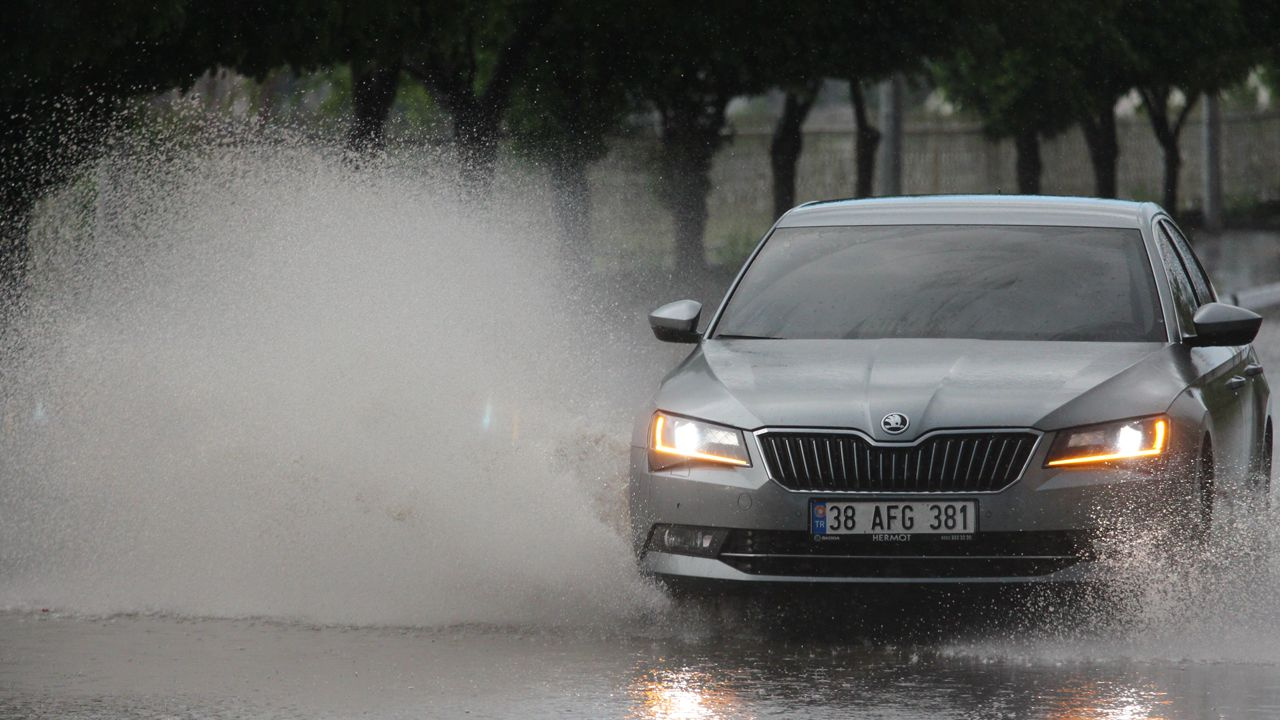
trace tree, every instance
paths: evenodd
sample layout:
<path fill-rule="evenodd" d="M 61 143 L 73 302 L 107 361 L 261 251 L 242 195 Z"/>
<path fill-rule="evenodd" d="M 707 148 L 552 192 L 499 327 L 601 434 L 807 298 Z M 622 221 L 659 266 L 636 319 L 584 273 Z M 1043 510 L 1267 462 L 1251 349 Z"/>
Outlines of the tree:
<path fill-rule="evenodd" d="M 66 0 L 21 0 L 8 5 L 0 50 L 0 227 L 0 313 L 10 308 L 20 293 L 29 259 L 28 236 L 32 207 L 43 192 L 67 178 L 77 165 L 96 152 L 120 100 L 139 92 L 169 86 L 194 77 L 197 63 L 164 61 L 165 42 L 184 26 L 184 2 L 124 0 L 106 5 L 84 5 Z"/>
<path fill-rule="evenodd" d="M 869 195 L 879 133 L 868 121 L 860 83 L 862 79 L 875 79 L 916 66 L 920 58 L 945 44 L 952 10 L 949 5 L 931 0 L 902 0 L 867 4 L 823 4 L 819 13 L 812 6 L 763 3 L 750 6 L 753 14 L 735 13 L 724 21 L 742 37 L 741 42 L 755 44 L 742 58 L 744 85 L 777 86 L 783 90 L 783 107 L 771 140 L 770 153 L 775 214 L 780 214 L 795 205 L 797 165 L 803 148 L 803 125 L 815 102 L 823 80 L 828 77 L 855 77 L 850 86 L 859 130 L 857 135 L 858 195 Z M 747 40 L 752 32 L 762 33 L 758 40 Z M 744 21 L 755 25 L 743 28 Z"/>
<path fill-rule="evenodd" d="M 424 32 L 426 19 L 419 4 L 408 0 L 369 0 L 356 3 L 338 3 L 336 17 L 327 23 L 331 28 L 329 47 L 317 49 L 330 62 L 346 62 L 350 65 L 352 81 L 352 116 L 347 138 L 347 148 L 357 153 L 380 150 L 385 144 L 385 125 L 398 91 L 406 46 L 414 38 Z"/>
<path fill-rule="evenodd" d="M 862 78 L 855 75 L 848 78 L 848 83 L 855 127 L 855 197 L 860 198 L 870 197 L 873 193 L 875 163 L 878 147 L 881 140 L 881 132 L 870 121 Z"/>
<path fill-rule="evenodd" d="M 352 115 L 347 138 L 347 148 L 358 153 L 380 150 L 385 144 L 385 125 L 396 96 L 400 79 L 401 64 L 398 58 L 386 60 L 364 59 L 351 61 L 352 90 Z"/>
<path fill-rule="evenodd" d="M 1135 73 L 1132 56 L 1118 28 L 1118 7 L 1123 0 L 1082 0 L 1078 2 L 1053 4 L 1051 24 L 1059 34 L 1058 42 L 1044 51 L 1065 54 L 1073 61 L 1059 81 L 1067 111 L 1073 114 L 1081 125 L 1095 175 L 1095 195 L 1111 199 L 1118 195 L 1117 170 L 1119 151 L 1115 113 L 1116 104 L 1134 85 Z"/>
<path fill-rule="evenodd" d="M 1056 135 L 1076 123 L 1081 126 L 1094 171 L 1095 193 L 1103 198 L 1117 196 L 1117 166 L 1119 151 L 1115 115 L 1116 102 L 1132 88 L 1136 75 L 1131 51 L 1117 27 L 1119 7 L 1125 0 L 1078 0 L 1068 3 L 1044 3 L 1033 0 L 1006 0 L 986 6 L 986 17 L 970 18 L 955 52 L 934 65 L 935 76 L 952 99 L 981 116 L 985 131 L 993 137 L 1013 137 L 1017 151 L 1017 175 L 1020 192 L 1039 192 L 1042 167 L 1039 149 L 1040 139 Z"/>
<path fill-rule="evenodd" d="M 332 0 L 284 0 L 274 3 L 245 4 L 239 0 L 123 0 L 88 5 L 67 0 L 20 0 L 8 7 L 0 54 L 0 204 L 0 291 L 9 302 L 20 289 L 27 260 L 27 238 L 31 208 L 41 194 L 67 178 L 79 164 L 93 157 L 124 100 L 189 84 L 209 69 L 222 65 L 259 78 L 278 67 L 309 68 L 353 59 L 393 57 L 402 32 L 412 32 L 418 17 L 416 5 L 403 0 L 374 0 L 364 3 L 345 3 Z M 357 111 L 352 136 L 376 138 L 382 125 L 372 119 L 390 103 L 384 97 L 373 112 Z"/>
<path fill-rule="evenodd" d="M 948 3 L 943 0 L 893 0 L 881 2 L 837 4 L 825 24 L 827 56 L 824 65 L 828 76 L 847 79 L 855 126 L 855 197 L 872 196 L 877 152 L 883 134 L 871 121 L 865 94 L 867 84 L 877 82 L 898 73 L 913 74 L 922 69 L 924 62 L 948 51 L 962 34 L 967 18 L 983 17 L 985 12 L 980 5 Z"/>
<path fill-rule="evenodd" d="M 736 96 L 759 92 L 767 86 L 766 59 L 759 49 L 774 39 L 765 36 L 766 1 L 692 4 L 665 0 L 633 6 L 631 25 L 640 29 L 639 72 L 634 81 L 636 91 L 656 112 L 660 135 L 658 197 L 673 215 L 677 267 L 699 270 L 707 267 L 703 240 L 707 219 L 707 197 L 711 189 L 710 173 L 713 157 L 727 139 L 724 133 L 727 104 Z"/>
<path fill-rule="evenodd" d="M 530 61 L 530 67 L 517 86 L 508 122 L 516 148 L 548 169 L 551 183 L 553 211 L 559 226 L 563 249 L 570 258 L 585 263 L 590 260 L 590 189 L 587 172 L 590 165 L 607 154 L 606 136 L 618 128 L 631 105 L 626 87 L 632 73 L 634 35 L 620 20 L 622 16 L 612 11 L 600 12 L 600 6 L 587 4 L 568 6 L 551 20 Z"/>
<path fill-rule="evenodd" d="M 517 83 L 528 68 L 537 44 L 558 8 L 557 0 L 490 0 L 483 2 L 449 0 L 435 5 L 434 20 L 417 41 L 408 46 L 403 67 L 411 77 L 423 83 L 452 118 L 464 184 L 473 192 L 482 193 L 489 189 L 493 178 L 502 121 L 511 102 Z"/>
<path fill-rule="evenodd" d="M 771 38 L 756 50 L 760 55 L 759 80 L 782 90 L 782 111 L 774 127 L 769 151 L 775 218 L 795 206 L 797 167 L 804 145 L 803 126 L 818 97 L 829 62 L 831 32 L 825 13 L 815 13 L 804 5 L 773 4 L 764 7 Z"/>
<path fill-rule="evenodd" d="M 1043 167 L 1040 150 L 1041 139 L 1054 137 L 1075 124 L 1073 113 L 1064 112 L 1059 79 L 1069 74 L 1072 58 L 1066 54 L 1052 51 L 1056 44 L 1052 35 L 1058 32 L 1050 23 L 1028 23 L 1023 13 L 1008 12 L 984 22 L 972 22 L 967 25 L 964 42 L 950 55 L 931 64 L 933 77 L 950 100 L 981 117 L 984 133 L 992 139 L 1013 138 L 1016 152 L 1016 176 L 1018 191 L 1023 194 L 1040 194 Z"/>
<path fill-rule="evenodd" d="M 1259 49 L 1263 79 L 1271 86 L 1274 92 L 1280 94 L 1280 0 L 1240 0 L 1240 15 L 1248 20 L 1245 26 L 1249 44 Z"/>
<path fill-rule="evenodd" d="M 770 8 L 775 15 L 769 22 L 770 34 L 761 51 L 768 57 L 763 69 L 769 79 L 784 90 L 784 110 L 776 125 L 771 150 L 775 209 L 779 214 L 794 205 L 796 169 L 803 145 L 802 127 L 824 77 L 848 78 L 855 123 L 856 197 L 871 195 L 876 153 L 881 132 L 870 122 L 862 84 L 918 68 L 922 60 L 949 46 L 960 11 L 955 6 L 933 0 L 900 0 L 893 2 L 831 4 L 820 13 L 805 5 Z"/>
<path fill-rule="evenodd" d="M 348 149 L 359 153 L 382 148 L 385 124 L 398 89 L 406 44 L 423 33 L 426 19 L 420 4 L 411 0 L 365 0 L 361 2 L 344 2 L 333 0 L 294 0 L 246 5 L 240 0 L 206 0 L 196 3 L 191 1 L 185 28 L 180 40 L 170 43 L 176 55 L 193 56 L 203 66 L 222 65 L 258 79 L 282 67 L 298 71 L 346 63 L 350 67 L 352 83 L 352 114 L 346 139 Z"/>
<path fill-rule="evenodd" d="M 1182 162 L 1179 138 L 1185 124 L 1201 94 L 1216 92 L 1243 80 L 1261 57 L 1261 48 L 1252 45 L 1239 8 L 1232 0 L 1133 0 L 1122 4 L 1118 19 L 1133 58 L 1137 87 L 1155 136 L 1162 149 L 1164 164 L 1163 205 L 1169 212 L 1177 212 L 1179 178 Z M 1181 95 L 1181 107 L 1171 103 L 1176 93 Z"/>
<path fill-rule="evenodd" d="M 821 85 L 821 78 L 812 77 L 784 90 L 783 110 L 778 120 L 771 140 L 770 153 L 775 218 L 780 216 L 795 206 L 797 168 L 803 145 L 803 125 L 817 98 Z"/>

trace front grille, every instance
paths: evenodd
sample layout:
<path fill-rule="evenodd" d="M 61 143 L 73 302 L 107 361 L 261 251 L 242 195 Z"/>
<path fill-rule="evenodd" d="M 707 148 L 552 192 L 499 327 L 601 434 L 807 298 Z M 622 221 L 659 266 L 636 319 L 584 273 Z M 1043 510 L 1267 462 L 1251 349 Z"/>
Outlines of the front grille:
<path fill-rule="evenodd" d="M 994 432 L 933 435 L 913 445 L 890 446 L 876 445 L 857 435 L 834 433 L 771 431 L 758 435 L 769 476 L 790 490 L 807 491 L 920 493 L 931 492 L 979 492 L 1000 490 L 1018 479 L 1032 452 L 1038 436 L 1029 432 Z"/>
<path fill-rule="evenodd" d="M 761 575 L 823 577 L 924 578 L 951 577 L 1029 577 L 1046 575 L 1097 557 L 1094 534 L 1087 531 L 1036 531 L 980 533 L 967 540 L 949 540 L 934 536 L 915 536 L 908 542 L 876 542 L 869 536 L 840 536 L 816 543 L 808 532 L 800 531 L 735 530 L 731 531 L 719 555 L 720 560 L 745 573 Z"/>

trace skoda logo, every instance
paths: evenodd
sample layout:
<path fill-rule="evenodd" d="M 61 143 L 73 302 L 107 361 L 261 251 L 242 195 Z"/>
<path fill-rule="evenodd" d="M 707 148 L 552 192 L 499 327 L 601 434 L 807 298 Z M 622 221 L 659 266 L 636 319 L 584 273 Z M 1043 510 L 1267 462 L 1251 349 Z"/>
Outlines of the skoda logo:
<path fill-rule="evenodd" d="M 908 428 L 909 424 L 909 419 L 905 414 L 899 413 L 891 413 L 884 416 L 881 421 L 882 429 L 887 433 L 894 435 L 900 434 Z"/>

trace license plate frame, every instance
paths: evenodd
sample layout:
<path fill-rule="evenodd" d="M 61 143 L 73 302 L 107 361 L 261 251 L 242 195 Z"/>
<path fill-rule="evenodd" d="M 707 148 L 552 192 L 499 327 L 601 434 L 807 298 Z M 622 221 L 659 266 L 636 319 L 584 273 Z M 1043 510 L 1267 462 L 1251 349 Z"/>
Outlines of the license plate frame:
<path fill-rule="evenodd" d="M 979 533 L 979 501 L 971 498 L 939 499 L 878 499 L 874 500 L 815 498 L 809 502 L 809 531 L 815 539 L 848 536 L 902 536 L 906 537 L 973 536 Z M 853 507 L 854 528 L 844 528 L 845 507 Z M 840 520 L 829 522 L 832 507 L 840 508 Z M 934 507 L 940 508 L 935 521 Z M 955 508 L 951 513 L 946 512 L 948 507 Z"/>

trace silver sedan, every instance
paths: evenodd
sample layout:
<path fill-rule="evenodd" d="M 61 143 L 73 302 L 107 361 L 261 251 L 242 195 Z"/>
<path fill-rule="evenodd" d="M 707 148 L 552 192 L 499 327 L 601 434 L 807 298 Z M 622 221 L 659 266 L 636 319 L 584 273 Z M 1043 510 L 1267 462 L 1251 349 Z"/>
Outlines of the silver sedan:
<path fill-rule="evenodd" d="M 1155 204 L 1072 198 L 980 196 L 810 202 L 783 215 L 751 255 L 703 332 L 698 332 L 701 304 L 687 300 L 666 305 L 650 314 L 651 329 L 660 340 L 695 344 L 693 352 L 668 375 L 635 424 L 631 452 L 630 509 L 634 543 L 641 568 L 672 584 L 692 586 L 809 583 L 1009 583 L 1089 581 L 1109 539 L 1160 529 L 1186 543 L 1208 536 L 1224 495 L 1269 494 L 1272 435 L 1268 384 L 1252 346 L 1262 318 L 1248 310 L 1222 303 L 1185 236 L 1169 216 Z"/>

